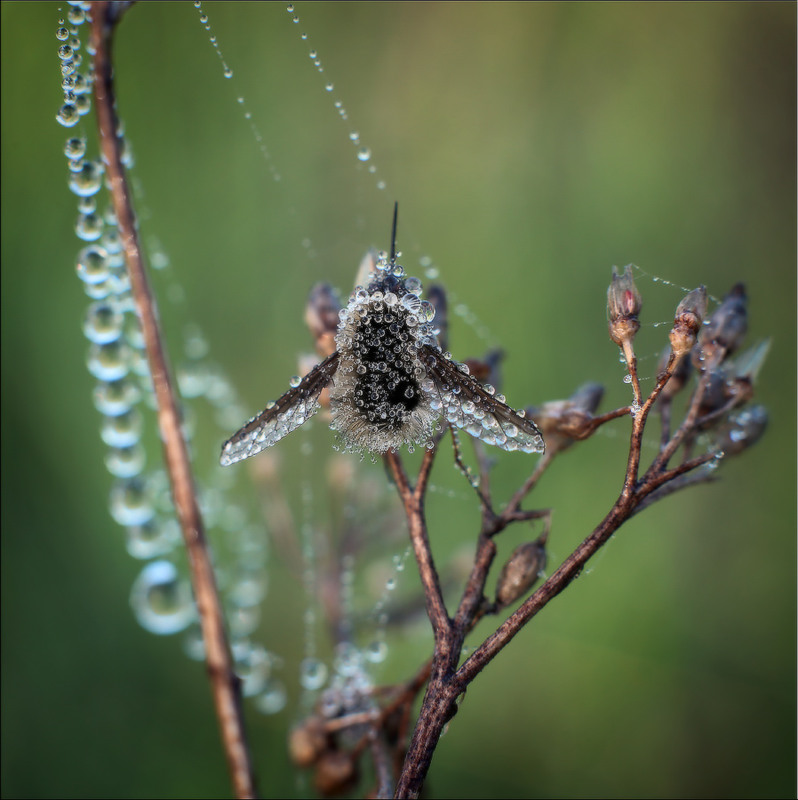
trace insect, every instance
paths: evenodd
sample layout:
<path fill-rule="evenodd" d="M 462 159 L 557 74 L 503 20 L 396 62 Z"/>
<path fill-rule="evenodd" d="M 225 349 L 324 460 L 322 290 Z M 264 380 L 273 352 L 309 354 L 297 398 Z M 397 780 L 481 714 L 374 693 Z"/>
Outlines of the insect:
<path fill-rule="evenodd" d="M 335 340 L 336 350 L 223 444 L 220 464 L 230 465 L 270 447 L 308 420 L 320 407 L 319 397 L 325 388 L 329 388 L 332 429 L 336 430 L 347 450 L 381 454 L 405 444 L 431 447 L 441 418 L 484 442 L 511 451 L 543 453 L 545 446 L 540 430 L 524 411 L 514 411 L 490 385 L 481 385 L 466 368 L 440 349 L 432 323 L 436 308 L 420 298 L 422 286 L 417 278 L 407 276 L 397 262 L 396 245 L 397 209 L 395 205 L 390 254 L 381 253 L 364 286 L 357 286 L 340 314 Z"/>

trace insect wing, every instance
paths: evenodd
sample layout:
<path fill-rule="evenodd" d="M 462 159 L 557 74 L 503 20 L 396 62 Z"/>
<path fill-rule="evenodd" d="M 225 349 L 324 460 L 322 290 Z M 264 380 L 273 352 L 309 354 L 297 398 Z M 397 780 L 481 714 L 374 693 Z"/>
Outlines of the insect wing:
<path fill-rule="evenodd" d="M 521 415 L 491 394 L 472 376 L 462 371 L 459 364 L 446 358 L 440 350 L 429 345 L 423 345 L 419 350 L 419 358 L 427 372 L 427 380 L 421 385 L 432 398 L 433 408 L 437 407 L 443 410 L 446 421 L 488 444 L 497 446 L 504 450 L 542 453 L 545 449 L 543 437 L 539 429 L 531 419 Z"/>
<path fill-rule="evenodd" d="M 291 388 L 275 402 L 254 417 L 223 444 L 220 461 L 223 466 L 229 465 L 254 455 L 272 445 L 307 421 L 320 407 L 318 399 L 323 389 L 330 384 L 338 365 L 338 353 L 336 351 L 309 372 L 296 387 Z"/>

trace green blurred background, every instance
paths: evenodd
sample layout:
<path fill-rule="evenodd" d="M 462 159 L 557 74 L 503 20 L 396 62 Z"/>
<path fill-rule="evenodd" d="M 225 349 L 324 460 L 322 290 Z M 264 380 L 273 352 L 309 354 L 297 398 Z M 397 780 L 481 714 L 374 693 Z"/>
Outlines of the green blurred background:
<path fill-rule="evenodd" d="M 785 3 L 619 4 L 298 3 L 296 25 L 281 4 L 208 3 L 204 5 L 234 79 L 227 81 L 192 3 L 136 4 L 122 22 L 115 52 L 120 109 L 137 161 L 134 173 L 145 194 L 144 237 L 158 237 L 185 292 L 187 315 L 199 324 L 253 413 L 285 388 L 299 352 L 312 349 L 301 319 L 306 291 L 319 279 L 347 289 L 367 246 L 387 247 L 392 202 L 400 201 L 400 247 L 411 275 L 428 255 L 451 290 L 506 349 L 505 392 L 515 405 L 563 397 L 587 379 L 606 383 L 605 409 L 630 400 L 615 348 L 606 337 L 605 294 L 611 266 L 634 262 L 651 275 L 721 296 L 739 279 L 750 288 L 750 339 L 774 337 L 757 393 L 772 415 L 769 431 L 759 446 L 721 467 L 721 481 L 666 500 L 625 526 L 581 579 L 547 609 L 474 684 L 433 760 L 429 797 L 785 797 L 795 791 L 795 527 L 796 5 Z M 80 325 L 87 303 L 74 272 L 76 209 L 61 148 L 69 132 L 54 122 L 61 99 L 56 48 L 57 4 L 3 2 L 2 7 L 2 796 L 7 797 L 230 796 L 203 668 L 182 657 L 178 640 L 154 637 L 137 626 L 128 606 L 129 588 L 139 570 L 107 512 L 108 487 Z M 549 554 L 556 565 L 601 518 L 620 489 L 628 422 L 620 420 L 614 431 L 571 450 L 543 481 L 532 502 L 556 509 Z M 303 595 L 277 567 L 264 610 L 261 641 L 284 658 L 289 707 L 274 718 L 247 711 L 262 791 L 267 796 L 308 794 L 286 764 L 285 733 L 295 714 Z M 432 495 L 429 513 L 436 556 L 444 563 L 473 540 L 477 514 L 444 454 L 433 478 L 458 496 Z M 429 650 L 427 628 L 417 624 L 393 645 L 382 678 L 407 677 Z M 667 320 L 681 297 L 679 289 L 640 276 L 646 324 Z M 496 494 L 506 497 L 529 470 L 529 458 L 506 453 L 496 469 Z M 640 337 L 643 374 L 651 377 L 668 328 L 647 325 Z M 485 340 L 456 318 L 450 348 L 460 358 L 484 352 Z M 236 97 L 243 95 L 273 158 L 264 162 Z M 203 461 L 211 461 L 225 432 L 200 429 Z M 355 129 L 374 155 L 361 164 L 348 134 Z M 318 423 L 312 435 L 321 453 L 331 435 Z M 327 71 L 319 76 L 306 53 L 315 47 Z M 161 299 L 165 328 L 174 331 L 170 304 Z M 507 552 L 527 534 L 518 529 L 501 546 Z M 285 441 L 286 464 L 293 465 L 298 446 Z M 378 479 L 380 467 L 366 461 L 360 468 Z M 332 103 L 338 98 L 349 114 L 342 122 Z M 240 496 L 253 493 L 241 470 Z"/>

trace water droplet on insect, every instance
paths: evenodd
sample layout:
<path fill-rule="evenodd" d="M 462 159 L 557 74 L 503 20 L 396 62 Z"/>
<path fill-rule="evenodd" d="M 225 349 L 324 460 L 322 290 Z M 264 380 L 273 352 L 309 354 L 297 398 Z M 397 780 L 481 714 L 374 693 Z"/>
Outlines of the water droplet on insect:
<path fill-rule="evenodd" d="M 298 387 L 301 382 L 302 378 L 299 375 L 295 375 L 290 378 L 289 385 L 293 388 L 294 388 Z"/>
<path fill-rule="evenodd" d="M 632 378 L 631 374 L 625 374 L 623 378 L 623 382 L 626 384 L 631 384 L 632 380 Z"/>
<path fill-rule="evenodd" d="M 62 41 L 66 41 L 70 35 L 69 30 L 65 27 L 59 27 L 56 32 L 56 36 L 57 40 Z"/>
<path fill-rule="evenodd" d="M 371 157 L 371 150 L 367 147 L 363 146 L 359 148 L 357 154 L 357 158 L 362 162 L 368 161 Z"/>
<path fill-rule="evenodd" d="M 148 631 L 162 635 L 169 635 L 185 629 L 195 618 L 195 610 L 188 581 L 180 578 L 174 565 L 167 561 L 157 561 L 146 565 L 134 583 L 131 591 L 130 602 L 139 624 Z"/>

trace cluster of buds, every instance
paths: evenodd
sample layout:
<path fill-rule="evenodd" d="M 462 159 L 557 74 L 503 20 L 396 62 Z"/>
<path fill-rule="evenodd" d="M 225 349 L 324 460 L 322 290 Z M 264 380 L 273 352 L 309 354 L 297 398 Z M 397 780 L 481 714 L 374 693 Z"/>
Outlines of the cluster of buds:
<path fill-rule="evenodd" d="M 669 337 L 671 346 L 665 352 L 660 363 L 660 376 L 669 375 L 658 399 L 663 418 L 663 431 L 666 436 L 670 404 L 674 396 L 686 386 L 693 366 L 700 372 L 700 389 L 697 396 L 697 430 L 717 429 L 716 446 L 728 454 L 737 453 L 758 439 L 766 426 L 767 414 L 764 408 L 759 406 L 732 417 L 728 414 L 753 397 L 753 381 L 763 362 L 769 346 L 768 342 L 762 343 L 732 361 L 729 357 L 739 349 L 747 330 L 747 298 L 744 285 L 740 282 L 734 286 L 705 323 L 708 301 L 704 285 L 692 290 L 678 303 Z M 627 266 L 621 276 L 614 267 L 611 285 L 608 290 L 609 337 L 622 349 L 637 389 L 635 361 L 632 341 L 640 326 L 638 317 L 642 304 L 641 296 L 634 283 L 631 268 Z M 544 433 L 548 434 L 545 417 L 535 416 Z"/>

